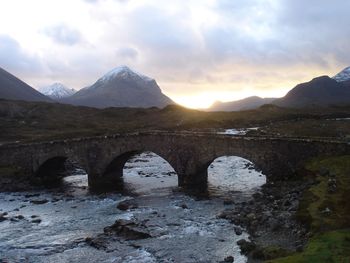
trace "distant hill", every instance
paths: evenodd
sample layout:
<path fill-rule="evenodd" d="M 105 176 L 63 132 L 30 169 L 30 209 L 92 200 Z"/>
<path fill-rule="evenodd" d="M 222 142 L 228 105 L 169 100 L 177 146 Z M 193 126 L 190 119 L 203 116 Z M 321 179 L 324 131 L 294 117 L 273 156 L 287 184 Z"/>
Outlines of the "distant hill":
<path fill-rule="evenodd" d="M 161 90 L 154 79 L 148 77 L 133 71 L 129 68 L 125 66 L 121 66 L 116 68 L 109 72 L 99 79 L 91 86 L 82 89 L 70 97 L 60 100 L 62 102 L 77 105 L 87 106 L 99 108 L 114 107 L 153 107 L 153 106 L 161 108 L 174 103 L 170 98 L 163 94 Z"/>
<path fill-rule="evenodd" d="M 212 111 L 237 111 L 255 109 L 265 104 L 268 104 L 275 100 L 275 98 L 263 98 L 256 96 L 252 96 L 244 99 L 235 101 L 227 102 L 216 102 L 207 110 Z"/>
<path fill-rule="evenodd" d="M 52 100 L 31 87 L 27 84 L 8 72 L 1 68 L 0 69 L 0 98 L 5 99 L 13 100 L 36 101 L 52 102 Z"/>
<path fill-rule="evenodd" d="M 295 87 L 286 94 L 283 98 L 277 99 L 272 103 L 279 106 L 288 107 L 299 107 L 322 106 L 326 106 L 338 104 L 350 104 L 350 86 L 347 82 L 345 83 L 339 82 L 327 76 L 321 76 L 314 79 L 308 82 L 300 84 Z"/>
<path fill-rule="evenodd" d="M 299 84 L 287 93 L 284 97 L 276 99 L 272 98 L 263 98 L 255 96 L 245 98 L 245 99 L 229 102 L 215 102 L 207 111 L 237 111 L 255 109 L 265 104 L 274 104 L 278 106 L 296 108 L 318 106 L 326 107 L 332 105 L 350 105 L 350 67 L 347 67 L 333 77 L 323 76 L 315 78 L 309 82 Z"/>
<path fill-rule="evenodd" d="M 57 100 L 68 97 L 76 93 L 76 90 L 68 88 L 62 84 L 60 83 L 55 83 L 51 85 L 39 88 L 38 91 L 52 99 Z"/>

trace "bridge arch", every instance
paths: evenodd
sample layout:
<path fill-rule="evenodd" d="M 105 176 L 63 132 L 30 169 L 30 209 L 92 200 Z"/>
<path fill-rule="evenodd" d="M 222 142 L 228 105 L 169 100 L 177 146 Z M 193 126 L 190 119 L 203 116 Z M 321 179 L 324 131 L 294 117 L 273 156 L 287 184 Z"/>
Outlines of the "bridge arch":
<path fill-rule="evenodd" d="M 149 150 L 130 150 L 116 156 L 110 156 L 107 160 L 103 169 L 102 176 L 100 176 L 101 185 L 96 185 L 96 181 L 94 181 L 94 189 L 99 191 L 100 186 L 104 190 L 122 190 L 124 183 L 124 172 L 125 164 L 135 156 L 139 155 L 143 153 L 151 153 L 157 156 L 166 162 L 173 170 L 176 174 L 178 179 L 178 186 L 179 184 L 179 176 L 176 169 L 172 164 L 172 160 L 168 158 L 165 154 L 159 153 L 159 151 Z M 104 184 L 102 186 L 103 182 L 108 182 L 108 185 Z"/>
<path fill-rule="evenodd" d="M 217 194 L 221 195 L 221 192 L 248 192 L 262 186 L 266 183 L 266 176 L 262 172 L 257 170 L 253 162 L 245 158 L 243 158 L 238 156 L 228 155 L 217 157 L 209 166 L 208 169 L 208 190 L 211 194 L 215 195 Z"/>
<path fill-rule="evenodd" d="M 38 185 L 49 187 L 55 187 L 61 184 L 63 178 L 70 175 L 74 168 L 78 168 L 83 169 L 87 173 L 85 168 L 76 156 L 72 157 L 68 155 L 64 154 L 52 154 L 40 159 L 42 160 L 38 161 L 36 167 L 38 167 L 34 171 L 34 175 L 31 180 L 33 184 Z"/>
<path fill-rule="evenodd" d="M 269 156 L 264 155 L 262 152 L 253 150 L 248 148 L 242 148 L 230 147 L 224 146 L 226 147 L 214 148 L 210 151 L 201 152 L 197 153 L 197 156 L 190 158 L 187 162 L 187 173 L 186 173 L 183 181 L 186 188 L 192 189 L 199 192 L 208 190 L 208 169 L 213 162 L 217 159 L 223 156 L 235 156 L 249 161 L 254 164 L 255 169 L 262 172 L 267 178 L 269 175 L 269 167 L 271 167 L 273 158 Z"/>

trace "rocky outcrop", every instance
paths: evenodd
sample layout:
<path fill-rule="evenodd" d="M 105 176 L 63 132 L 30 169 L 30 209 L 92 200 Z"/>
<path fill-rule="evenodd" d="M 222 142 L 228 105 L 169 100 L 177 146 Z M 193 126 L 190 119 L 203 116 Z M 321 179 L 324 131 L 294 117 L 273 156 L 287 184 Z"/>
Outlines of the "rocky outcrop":
<path fill-rule="evenodd" d="M 299 208 L 299 203 L 305 190 L 309 188 L 314 183 L 311 175 L 310 178 L 295 178 L 291 180 L 271 182 L 263 186 L 261 192 L 255 193 L 250 201 L 246 202 L 236 203 L 233 209 L 227 209 L 218 216 L 229 220 L 236 225 L 239 225 L 246 229 L 250 236 L 250 242 L 243 239 L 237 242 L 241 249 L 242 253 L 252 259 L 252 262 L 271 259 L 288 255 L 292 252 L 302 250 L 311 234 L 308 231 L 308 226 L 299 221 L 297 217 L 297 213 Z"/>

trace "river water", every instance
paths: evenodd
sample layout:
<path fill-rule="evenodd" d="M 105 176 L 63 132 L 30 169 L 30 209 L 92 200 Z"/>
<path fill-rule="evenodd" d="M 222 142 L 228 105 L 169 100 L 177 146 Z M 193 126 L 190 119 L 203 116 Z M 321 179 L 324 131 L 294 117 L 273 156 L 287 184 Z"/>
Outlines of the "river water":
<path fill-rule="evenodd" d="M 222 211 L 235 205 L 235 203 L 247 201 L 265 182 L 265 176 L 254 170 L 249 161 L 236 157 L 222 157 L 215 160 L 208 169 L 209 179 L 208 196 L 200 198 L 191 196 L 180 191 L 177 187 L 177 177 L 170 165 L 156 154 L 146 152 L 133 158 L 124 166 L 124 179 L 127 190 L 122 194 L 114 194 L 94 195 L 89 193 L 87 186 L 87 176 L 82 170 L 76 169 L 72 175 L 65 178 L 64 186 L 60 189 L 13 193 L 0 193 L 0 213 L 7 213 L 0 224 L 0 262 L 56 262 L 109 262 L 113 263 L 166 262 L 219 262 L 230 256 L 234 256 L 234 262 L 246 262 L 246 257 L 241 254 L 236 242 L 241 239 L 249 239 L 248 235 L 244 232 L 240 235 L 235 234 L 235 226 L 226 220 L 217 217 Z M 103 235 L 103 229 L 113 224 L 118 219 L 126 219 L 141 223 L 145 227 L 152 237 L 138 240 L 126 240 L 121 237 Z M 133 200 L 139 207 L 123 211 L 118 209 L 117 204 L 125 200 Z M 103 243 L 100 247 L 92 246 L 85 240 L 94 238 L 103 236 Z"/>

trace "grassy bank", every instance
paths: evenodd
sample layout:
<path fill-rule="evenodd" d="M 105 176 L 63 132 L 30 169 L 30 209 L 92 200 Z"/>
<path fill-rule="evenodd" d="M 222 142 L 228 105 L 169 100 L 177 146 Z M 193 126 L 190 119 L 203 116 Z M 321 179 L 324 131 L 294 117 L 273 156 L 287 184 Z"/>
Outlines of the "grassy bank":
<path fill-rule="evenodd" d="M 350 263 L 350 203 L 349 199 L 350 189 L 350 156 L 342 156 L 323 159 L 316 159 L 310 162 L 306 166 L 307 170 L 311 171 L 316 177 L 316 182 L 308 191 L 304 193 L 297 216 L 301 220 L 308 225 L 312 234 L 308 244 L 305 248 L 303 252 L 293 254 L 287 257 L 267 261 L 271 263 L 314 263 L 331 262 Z"/>

